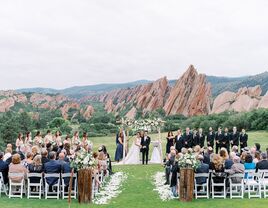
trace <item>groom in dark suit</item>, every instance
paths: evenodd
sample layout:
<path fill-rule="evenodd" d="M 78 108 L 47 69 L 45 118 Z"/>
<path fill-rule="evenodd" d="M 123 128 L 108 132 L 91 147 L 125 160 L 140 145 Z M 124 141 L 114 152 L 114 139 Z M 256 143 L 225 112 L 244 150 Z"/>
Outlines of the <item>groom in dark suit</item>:
<path fill-rule="evenodd" d="M 148 164 L 148 157 L 149 151 L 149 147 L 151 140 L 151 139 L 148 135 L 148 131 L 144 131 L 146 132 L 142 132 L 141 135 L 141 143 L 142 149 L 141 147 L 142 157 L 142 164 L 144 165 L 146 159 L 146 164 Z"/>

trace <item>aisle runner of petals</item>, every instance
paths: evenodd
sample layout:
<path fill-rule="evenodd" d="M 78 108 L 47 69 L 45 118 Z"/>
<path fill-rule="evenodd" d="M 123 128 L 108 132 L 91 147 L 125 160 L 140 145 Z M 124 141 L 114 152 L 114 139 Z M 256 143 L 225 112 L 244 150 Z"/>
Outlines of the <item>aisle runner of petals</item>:
<path fill-rule="evenodd" d="M 154 191 L 157 191 L 161 200 L 164 201 L 170 200 L 175 198 L 174 197 L 172 193 L 169 185 L 164 185 L 165 179 L 165 173 L 161 172 L 157 172 L 154 176 L 154 184 L 156 188 L 155 187 Z"/>
<path fill-rule="evenodd" d="M 127 175 L 125 173 L 121 172 L 117 172 L 112 175 L 111 176 L 108 180 L 109 180 L 101 189 L 99 193 L 96 194 L 94 199 L 93 202 L 95 204 L 108 204 L 111 199 L 116 197 L 123 191 L 119 189 L 121 188 L 123 182 L 127 179 Z"/>

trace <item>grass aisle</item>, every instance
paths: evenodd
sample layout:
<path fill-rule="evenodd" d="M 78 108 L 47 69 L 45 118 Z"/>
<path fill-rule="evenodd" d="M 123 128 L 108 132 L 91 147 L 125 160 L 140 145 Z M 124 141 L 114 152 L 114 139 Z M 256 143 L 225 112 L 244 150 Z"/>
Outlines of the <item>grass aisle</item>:
<path fill-rule="evenodd" d="M 244 200 L 236 199 L 225 199 L 208 199 L 210 200 L 203 199 L 195 200 L 190 203 L 181 203 L 177 200 L 162 202 L 158 196 L 157 192 L 153 191 L 154 187 L 153 183 L 153 175 L 158 171 L 164 170 L 159 165 L 155 165 L 143 166 L 139 165 L 137 166 L 114 166 L 115 171 L 122 171 L 127 173 L 128 177 L 124 184 L 122 193 L 118 197 L 114 199 L 107 205 L 84 205 L 80 206 L 77 202 L 77 200 L 73 200 L 71 207 L 76 208 L 92 207 L 93 208 L 101 207 L 110 208 L 156 208 L 160 207 L 169 208 L 206 208 L 210 207 L 214 208 L 223 208 L 230 207 L 234 208 L 238 207 L 245 208 L 264 208 L 268 207 L 268 199 L 242 199 Z M 3 208 L 63 208 L 68 207 L 67 200 L 56 200 L 52 199 L 48 200 L 43 199 L 41 200 L 29 199 L 9 199 L 3 196 L 0 199 L 0 207 Z"/>

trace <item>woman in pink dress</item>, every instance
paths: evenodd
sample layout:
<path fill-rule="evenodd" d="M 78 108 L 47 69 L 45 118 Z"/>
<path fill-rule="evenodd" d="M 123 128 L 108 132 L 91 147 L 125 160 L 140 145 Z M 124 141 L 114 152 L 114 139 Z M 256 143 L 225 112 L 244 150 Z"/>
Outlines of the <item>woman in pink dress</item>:
<path fill-rule="evenodd" d="M 18 137 L 16 140 L 16 150 L 17 152 L 22 151 L 24 151 L 25 148 L 24 147 L 23 135 L 24 134 L 20 133 L 19 132 Z"/>
<path fill-rule="evenodd" d="M 31 135 L 31 132 L 27 132 L 26 135 L 25 140 L 24 144 L 25 142 L 25 149 L 26 153 L 31 151 L 32 145 L 33 143 Z"/>
<path fill-rule="evenodd" d="M 56 131 L 55 134 L 54 139 L 57 145 L 58 146 L 62 146 L 62 142 L 61 133 L 60 131 Z"/>

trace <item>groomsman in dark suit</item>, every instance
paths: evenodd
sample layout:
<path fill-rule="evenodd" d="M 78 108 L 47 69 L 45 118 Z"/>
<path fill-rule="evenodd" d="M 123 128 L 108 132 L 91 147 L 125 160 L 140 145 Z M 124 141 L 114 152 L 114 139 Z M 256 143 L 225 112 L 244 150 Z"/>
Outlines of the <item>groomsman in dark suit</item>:
<path fill-rule="evenodd" d="M 246 133 L 245 129 L 242 129 L 242 131 L 240 135 L 240 148 L 242 153 L 242 149 L 246 147 L 247 147 L 248 135 Z"/>
<path fill-rule="evenodd" d="M 184 139 L 181 132 L 181 130 L 180 128 L 177 132 L 177 135 L 175 137 L 175 147 L 178 152 L 181 152 L 181 150 L 184 146 Z"/>
<path fill-rule="evenodd" d="M 239 139 L 240 135 L 238 131 L 237 132 L 237 127 L 233 127 L 233 132 L 231 134 L 230 139 L 231 147 L 235 146 L 239 147 Z"/>
<path fill-rule="evenodd" d="M 213 150 L 214 148 L 214 146 L 215 134 L 212 127 L 209 128 L 209 133 L 207 135 L 207 145 L 208 147 L 212 147 Z"/>
<path fill-rule="evenodd" d="M 199 144 L 199 142 L 198 133 L 196 129 L 194 129 L 192 135 L 193 133 L 193 139 L 192 146 L 200 145 Z"/>
<path fill-rule="evenodd" d="M 221 127 L 219 127 L 217 132 L 215 136 L 216 146 L 216 154 L 218 154 L 219 150 L 221 147 L 223 139 L 223 135 Z"/>
<path fill-rule="evenodd" d="M 142 157 L 142 163 L 144 166 L 145 161 L 147 165 L 148 163 L 149 147 L 151 140 L 151 139 L 148 135 L 148 131 L 144 131 L 146 132 L 142 132 L 141 135 L 141 143 L 142 149 L 141 147 Z"/>
<path fill-rule="evenodd" d="M 226 129 L 225 127 L 224 134 L 221 147 L 222 147 L 226 148 L 229 153 L 230 139 L 230 135 L 227 127 Z"/>
<path fill-rule="evenodd" d="M 187 127 L 183 137 L 184 137 L 184 147 L 187 148 L 191 148 L 193 144 L 193 136 L 191 132 L 189 127 Z"/>
<path fill-rule="evenodd" d="M 198 144 L 201 148 L 204 147 L 205 140 L 205 136 L 203 132 L 203 129 L 201 128 L 199 128 L 197 135 L 198 140 Z"/>

